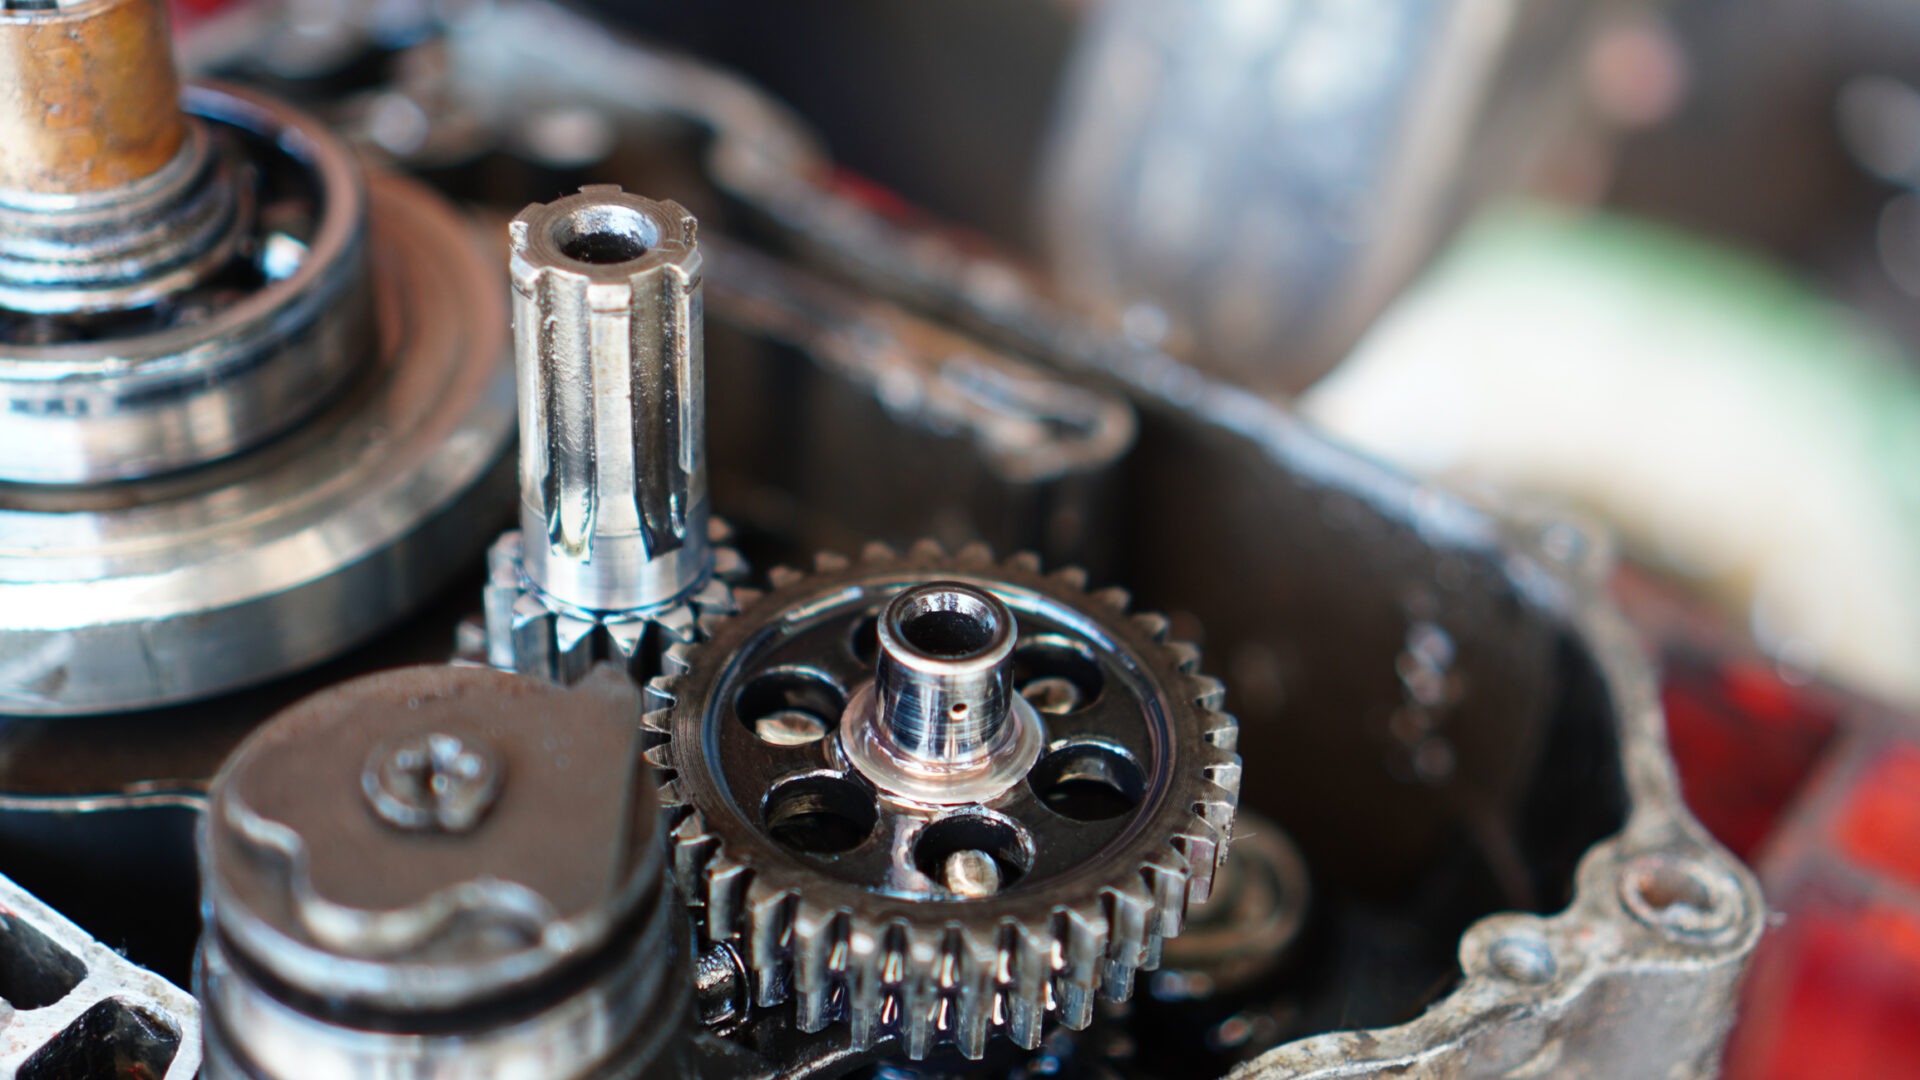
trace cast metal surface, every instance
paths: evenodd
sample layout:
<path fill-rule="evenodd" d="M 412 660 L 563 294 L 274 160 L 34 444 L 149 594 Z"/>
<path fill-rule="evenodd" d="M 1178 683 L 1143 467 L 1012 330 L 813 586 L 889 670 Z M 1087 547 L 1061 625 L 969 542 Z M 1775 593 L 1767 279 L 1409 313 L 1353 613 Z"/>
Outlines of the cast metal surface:
<path fill-rule="evenodd" d="M 610 656 L 639 667 L 662 633 L 674 641 L 691 641 L 701 614 L 731 610 L 727 584 L 715 572 L 730 570 L 734 556 L 719 556 L 710 542 L 711 514 L 707 482 L 702 264 L 694 218 L 674 203 L 643 199 L 611 186 L 588 186 L 576 195 L 526 208 L 509 226 L 520 427 L 520 529 L 495 545 L 487 597 L 488 660 L 496 666 L 569 681 L 596 659 Z"/>
<path fill-rule="evenodd" d="M 498 468 L 513 437 L 514 418 L 502 289 L 466 226 L 445 204 L 411 182 L 377 174 L 369 178 L 368 236 L 378 347 L 346 393 L 303 425 L 253 452 L 190 472 L 109 488 L 10 488 L 0 498 L 0 572 L 10 600 L 0 618 L 0 713 L 77 714 L 145 708 L 251 685 L 336 655 L 406 615 L 478 557 L 508 503 L 507 478 Z"/>
<path fill-rule="evenodd" d="M 193 997 L 99 942 L 4 876 L 0 876 L 0 1073 L 23 1080 L 49 1080 L 72 1077 L 136 1076 L 152 1080 L 191 1080 L 200 1073 L 200 1009 Z"/>
<path fill-rule="evenodd" d="M 682 1075 L 693 985 L 676 922 L 679 907 L 665 881 L 653 780 L 641 758 L 637 690 L 617 671 L 602 666 L 569 689 L 480 667 L 421 667 L 384 673 L 337 686 L 289 708 L 243 744 L 215 780 L 200 848 L 208 917 L 198 989 L 207 1006 L 211 1077 L 411 1076 L 443 1077 L 662 1077 Z M 397 822 L 389 810 L 393 798 L 436 813 Z"/>
<path fill-rule="evenodd" d="M 1197 673 L 1197 651 L 1169 639 L 1165 619 L 1127 613 L 1128 599 L 1119 589 L 1088 593 L 1077 570 L 1044 575 L 1031 555 L 997 563 L 978 545 L 952 555 L 925 543 L 904 556 L 877 545 L 855 560 L 822 555 L 812 574 L 778 570 L 769 593 L 743 598 L 740 614 L 713 622 L 708 643 L 669 650 L 666 673 L 653 681 L 646 725 L 665 740 L 650 756 L 665 772 L 676 874 L 709 940 L 735 943 L 750 970 L 759 1006 L 795 1000 L 797 1027 L 816 1032 L 844 1019 L 857 1049 L 897 1035 L 907 1056 L 920 1059 L 947 1041 L 976 1059 L 997 1031 L 1032 1049 L 1049 1014 L 1076 1029 L 1091 1022 L 1096 995 L 1124 1000 L 1138 971 L 1156 966 L 1163 941 L 1179 932 L 1189 904 L 1204 901 L 1230 832 L 1240 770 L 1234 721 L 1218 711 L 1222 685 Z M 883 611 L 931 593 L 951 599 L 960 588 L 1004 606 L 1019 626 L 998 628 L 1011 640 L 1012 709 L 1030 708 L 1044 725 L 1046 754 L 1021 782 L 963 807 L 922 802 L 889 789 L 891 775 L 864 776 L 845 746 L 854 725 L 837 718 L 872 680 Z"/>

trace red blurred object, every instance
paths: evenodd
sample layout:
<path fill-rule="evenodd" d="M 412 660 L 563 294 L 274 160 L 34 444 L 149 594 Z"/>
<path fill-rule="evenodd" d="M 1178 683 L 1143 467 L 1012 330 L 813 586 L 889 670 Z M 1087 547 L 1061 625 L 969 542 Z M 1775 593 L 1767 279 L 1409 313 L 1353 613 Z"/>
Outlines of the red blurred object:
<path fill-rule="evenodd" d="M 1790 683 L 1711 607 L 1665 580 L 1628 566 L 1615 582 L 1615 596 L 1661 655 L 1666 673 L 1662 691 L 1672 749 L 1685 796 L 1698 819 L 1735 853 L 1755 867 L 1776 921 L 1756 953 L 1724 1061 L 1723 1080 L 1920 1080 L 1920 720 L 1830 687 Z"/>
<path fill-rule="evenodd" d="M 1844 705 L 1839 697 L 1827 691 L 1790 685 L 1758 661 L 1738 660 L 1715 662 L 1669 657 L 1662 695 L 1668 721 L 1670 746 L 1680 770 L 1683 792 L 1698 819 L 1739 857 L 1749 860 L 1773 831 L 1784 808 L 1804 784 L 1837 730 Z"/>

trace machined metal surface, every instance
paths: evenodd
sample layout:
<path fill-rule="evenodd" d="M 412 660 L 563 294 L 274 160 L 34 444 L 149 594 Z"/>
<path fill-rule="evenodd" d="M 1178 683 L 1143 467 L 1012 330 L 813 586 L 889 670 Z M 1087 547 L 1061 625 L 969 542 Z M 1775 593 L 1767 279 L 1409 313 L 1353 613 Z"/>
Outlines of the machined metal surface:
<path fill-rule="evenodd" d="M 0 711 L 18 714 L 80 714 L 146 708 L 250 685 L 330 658 L 396 620 L 452 579 L 465 559 L 477 559 L 509 501 L 500 464 L 513 436 L 513 403 L 500 284 L 465 225 L 440 201 L 409 181 L 376 175 L 369 181 L 369 240 L 379 345 L 362 376 L 318 416 L 269 445 L 231 460 L 168 478 L 96 490 L 0 488 L 0 573 L 11 601 L 0 619 Z"/>
<path fill-rule="evenodd" d="M 203 85 L 190 90 L 186 103 L 215 135 L 197 129 L 186 145 L 187 181 L 209 170 L 252 169 L 260 180 L 238 192 L 207 179 L 185 209 L 143 208 L 139 190 L 87 209 L 84 246 L 155 228 L 159 250 L 140 253 L 162 271 L 201 274 L 222 268 L 229 282 L 103 326 L 54 320 L 37 299 L 29 313 L 0 316 L 10 340 L 0 347 L 0 389 L 9 421 L 0 435 L 0 480 L 65 485 L 145 478 L 220 459 L 287 431 L 339 396 L 348 380 L 369 366 L 375 335 L 366 263 L 368 204 L 358 165 L 348 148 L 309 118 L 248 91 Z M 217 266 L 181 248 L 192 240 L 142 215 L 165 212 L 194 216 L 198 204 L 249 232 L 244 258 L 231 237 L 207 249 Z M 36 285 L 0 292 L 0 306 L 19 307 L 21 293 L 48 292 L 47 305 L 63 310 L 92 303 L 65 288 Z M 117 295 L 112 303 L 133 308 L 153 301 L 147 276 L 122 289 L 111 280 L 89 284 Z M 18 207 L 0 216 L 0 233 L 11 233 L 13 217 L 38 223 L 46 214 Z M 0 262 L 0 270 L 13 269 L 35 249 L 25 244 Z M 115 274 L 126 270 L 124 257 L 105 262 Z"/>
<path fill-rule="evenodd" d="M 200 1007 L 191 995 L 136 965 L 92 937 L 7 878 L 0 875 L 0 1073 L 23 1080 L 107 1076 L 137 1076 L 149 1080 L 191 1080 L 200 1073 Z"/>
<path fill-rule="evenodd" d="M 844 1019 L 858 1048 L 898 1035 L 908 1057 L 922 1058 L 944 1042 L 977 1059 L 997 1030 L 1032 1049 L 1050 1014 L 1074 1029 L 1091 1022 L 1096 995 L 1124 1000 L 1138 971 L 1157 965 L 1163 940 L 1178 933 L 1189 903 L 1203 902 L 1230 833 L 1240 771 L 1233 720 L 1218 712 L 1221 684 L 1196 673 L 1197 652 L 1168 638 L 1165 619 L 1131 614 L 1119 589 L 1089 593 L 1077 570 L 1044 575 L 1032 556 L 996 563 L 982 546 L 951 554 L 925 543 L 904 556 L 876 546 L 856 560 L 822 555 L 812 574 L 776 571 L 770 593 L 744 598 L 739 615 L 712 623 L 712 641 L 669 651 L 667 673 L 654 681 L 646 725 L 666 740 L 650 756 L 669 776 L 662 798 L 677 823 L 671 834 L 677 876 L 709 940 L 735 943 L 752 974 L 755 1001 L 763 1007 L 794 999 L 798 1028 L 815 1032 Z M 967 806 L 939 805 L 896 794 L 843 751 L 850 726 L 834 719 L 872 678 L 885 609 L 928 589 L 989 595 L 1018 621 L 1010 682 L 1045 725 L 1046 753 L 1022 781 Z"/>
<path fill-rule="evenodd" d="M 198 983 L 208 1009 L 209 1059 L 214 1077 L 415 1076 L 493 1078 L 679 1076 L 693 993 L 656 824 L 655 785 L 641 757 L 637 691 L 623 675 L 605 666 L 568 689 L 479 667 L 421 667 L 385 673 L 337 686 L 288 709 L 243 745 L 215 781 L 201 844 L 203 888 L 209 916 Z M 430 813 L 395 819 L 394 800 Z"/>
<path fill-rule="evenodd" d="M 678 205 L 628 194 L 613 186 L 588 186 L 576 195 L 526 208 L 509 226 L 520 425 L 520 529 L 497 544 L 486 598 L 490 662 L 500 667 L 572 679 L 599 655 L 641 665 L 661 634 L 688 641 L 701 614 L 730 609 L 726 584 L 716 574 L 706 462 L 703 267 L 694 218 Z"/>

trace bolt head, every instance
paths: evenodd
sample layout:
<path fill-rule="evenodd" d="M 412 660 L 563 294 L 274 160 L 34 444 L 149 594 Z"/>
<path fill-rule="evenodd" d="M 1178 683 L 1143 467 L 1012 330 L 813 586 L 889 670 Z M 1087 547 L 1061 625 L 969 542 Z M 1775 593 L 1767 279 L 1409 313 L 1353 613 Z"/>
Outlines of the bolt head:
<path fill-rule="evenodd" d="M 409 831 L 463 833 L 476 827 L 496 800 L 502 784 L 502 771 L 497 754 L 478 739 L 441 732 L 428 732 L 405 735 L 375 747 L 362 774 L 363 792 L 377 815 L 390 824 Z"/>

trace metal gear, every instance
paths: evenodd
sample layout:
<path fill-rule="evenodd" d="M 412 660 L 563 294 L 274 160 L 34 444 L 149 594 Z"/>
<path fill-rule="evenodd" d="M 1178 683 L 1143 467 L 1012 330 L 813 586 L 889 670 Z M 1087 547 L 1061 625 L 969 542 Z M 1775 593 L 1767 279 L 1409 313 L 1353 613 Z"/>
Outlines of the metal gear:
<path fill-rule="evenodd" d="M 649 689 L 644 725 L 660 740 L 648 756 L 662 771 L 676 877 L 708 941 L 733 943 L 748 964 L 757 1006 L 795 1000 L 798 1027 L 815 1032 L 844 1017 L 856 1047 L 898 1036 L 908 1057 L 920 1059 L 944 1042 L 977 1059 L 995 1031 L 1033 1049 L 1049 1014 L 1075 1029 L 1092 1021 L 1095 995 L 1126 999 L 1138 971 L 1157 966 L 1163 940 L 1180 932 L 1189 905 L 1205 901 L 1228 844 L 1240 781 L 1236 721 L 1221 712 L 1222 683 L 1198 673 L 1198 650 L 1171 639 L 1164 617 L 1130 613 L 1123 589 L 1088 590 L 1078 569 L 1044 573 L 1032 554 L 998 562 L 978 544 L 953 554 L 925 541 L 904 556 L 875 544 L 856 560 L 823 553 L 811 573 L 775 569 L 768 593 L 740 591 L 738 614 L 706 622 L 704 645 L 674 645 Z M 1038 761 L 1005 783 L 980 785 L 981 769 L 963 769 L 968 801 L 905 795 L 857 765 L 847 745 L 860 735 L 864 703 L 888 693 L 886 621 L 927 592 L 948 594 L 943 619 L 976 600 L 1009 615 L 1018 637 L 1009 655 L 989 622 L 980 655 L 1003 656 L 1014 694 L 1006 726 L 1039 721 Z M 1021 738 L 971 729 L 980 745 L 1017 746 Z M 965 699 L 941 708 L 969 718 Z"/>

